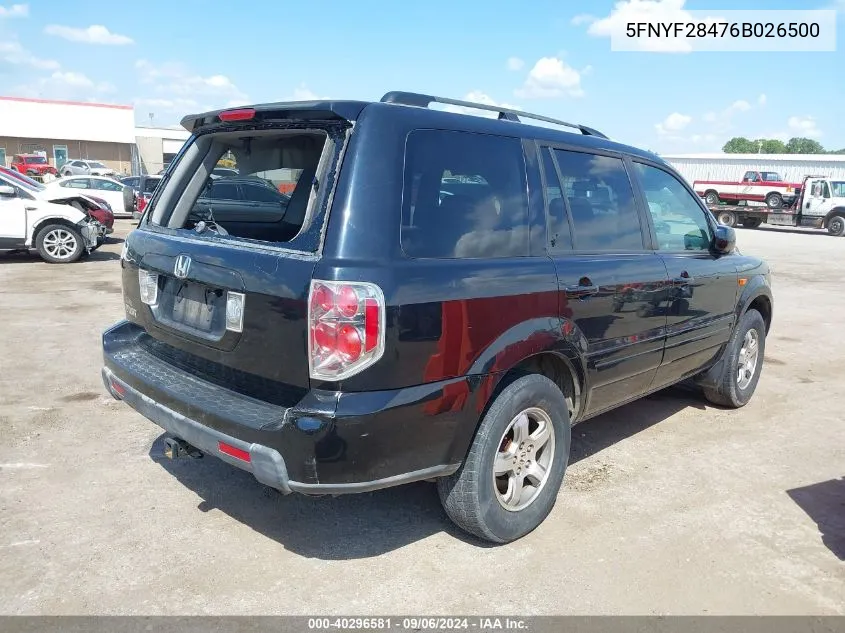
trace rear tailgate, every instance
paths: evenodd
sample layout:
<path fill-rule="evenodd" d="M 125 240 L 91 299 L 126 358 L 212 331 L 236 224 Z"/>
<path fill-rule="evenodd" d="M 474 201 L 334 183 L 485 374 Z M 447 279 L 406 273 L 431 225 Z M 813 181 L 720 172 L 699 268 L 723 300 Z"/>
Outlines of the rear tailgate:
<path fill-rule="evenodd" d="M 122 268 L 123 291 L 127 318 L 145 330 L 139 341 L 154 355 L 199 377 L 253 397 L 285 406 L 293 405 L 303 396 L 309 385 L 307 349 L 307 292 L 316 257 L 309 255 L 271 251 L 189 239 L 146 230 L 135 230 L 128 236 Z M 157 304 L 152 307 L 141 300 L 138 269 L 159 274 Z M 228 293 L 243 294 L 242 332 L 225 328 Z"/>

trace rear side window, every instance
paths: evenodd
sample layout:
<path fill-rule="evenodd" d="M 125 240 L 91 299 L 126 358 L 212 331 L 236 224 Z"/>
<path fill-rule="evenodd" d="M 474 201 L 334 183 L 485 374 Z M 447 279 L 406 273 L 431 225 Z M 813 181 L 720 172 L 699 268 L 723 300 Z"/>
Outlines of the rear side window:
<path fill-rule="evenodd" d="M 542 148 L 542 157 L 545 180 L 545 192 L 549 225 L 548 223 L 549 247 L 555 251 L 571 250 L 572 246 L 570 228 L 563 196 L 563 191 L 554 161 L 551 148 Z"/>
<path fill-rule="evenodd" d="M 585 251 L 636 251 L 644 249 L 641 225 L 631 184 L 622 159 L 557 149 L 554 151 L 562 180 L 561 184 L 573 224 L 575 249 Z"/>
<path fill-rule="evenodd" d="M 406 150 L 401 236 L 401 244 L 406 255 L 416 258 L 498 258 L 528 255 L 528 209 L 524 154 L 519 139 L 454 131 L 416 130 L 408 135 Z"/>
<path fill-rule="evenodd" d="M 217 182 L 213 182 L 207 195 L 208 198 L 216 200 L 238 200 L 239 197 L 237 185 L 233 183 Z"/>

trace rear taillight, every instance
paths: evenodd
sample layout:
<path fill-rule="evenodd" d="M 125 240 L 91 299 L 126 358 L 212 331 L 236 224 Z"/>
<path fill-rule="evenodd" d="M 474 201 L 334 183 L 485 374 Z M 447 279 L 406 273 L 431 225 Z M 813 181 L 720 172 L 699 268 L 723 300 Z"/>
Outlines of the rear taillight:
<path fill-rule="evenodd" d="M 145 208 L 147 204 L 147 200 L 145 196 L 141 195 L 138 200 L 138 212 L 142 212 Z"/>
<path fill-rule="evenodd" d="M 139 268 L 138 270 L 139 280 L 139 288 L 141 301 L 147 305 L 156 306 L 158 297 L 158 283 L 159 275 Z"/>
<path fill-rule="evenodd" d="M 376 362 L 384 353 L 385 319 L 385 302 L 381 289 L 374 284 L 361 282 L 335 282 L 312 280 L 309 295 L 309 336 L 308 343 L 310 376 L 314 379 L 334 381 L 344 379 L 357 373 Z"/>

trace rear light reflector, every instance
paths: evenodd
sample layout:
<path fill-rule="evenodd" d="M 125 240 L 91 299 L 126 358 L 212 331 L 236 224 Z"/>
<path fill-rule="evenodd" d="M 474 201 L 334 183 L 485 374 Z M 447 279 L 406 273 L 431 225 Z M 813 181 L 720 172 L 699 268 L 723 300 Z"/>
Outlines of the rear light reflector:
<path fill-rule="evenodd" d="M 109 383 L 112 389 L 115 394 L 122 398 L 126 396 L 126 391 L 124 387 L 113 378 L 109 378 Z"/>
<path fill-rule="evenodd" d="M 250 452 L 225 443 L 219 440 L 218 447 L 219 452 L 248 463 L 251 462 Z"/>
<path fill-rule="evenodd" d="M 219 117 L 222 122 L 251 120 L 255 117 L 255 110 L 252 108 L 243 108 L 241 109 L 237 109 L 220 112 Z"/>
<path fill-rule="evenodd" d="M 139 278 L 139 283 L 140 297 L 143 303 L 152 306 L 157 305 L 158 293 L 158 285 L 159 275 L 139 268 L 138 274 Z"/>
<path fill-rule="evenodd" d="M 228 291 L 226 305 L 226 329 L 235 332 L 243 332 L 243 322 L 245 295 L 241 293 Z"/>
<path fill-rule="evenodd" d="M 310 375 L 312 379 L 335 381 L 349 377 L 377 362 L 384 352 L 385 324 L 385 303 L 382 291 L 377 285 L 363 282 L 335 282 L 312 280 L 309 295 L 309 334 L 308 343 Z"/>

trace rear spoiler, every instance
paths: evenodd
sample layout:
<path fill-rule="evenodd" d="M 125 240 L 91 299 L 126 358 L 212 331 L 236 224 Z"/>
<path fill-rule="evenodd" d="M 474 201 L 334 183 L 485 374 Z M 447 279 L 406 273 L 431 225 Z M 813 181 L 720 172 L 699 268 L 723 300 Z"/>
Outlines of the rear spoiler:
<path fill-rule="evenodd" d="M 281 102 L 252 106 L 238 107 L 185 116 L 180 123 L 186 130 L 192 133 L 204 126 L 213 125 L 223 122 L 221 115 L 225 117 L 227 113 L 251 113 L 251 116 L 239 116 L 237 120 L 258 122 L 267 121 L 292 120 L 354 121 L 368 103 L 356 101 L 341 101 L 319 100 L 315 101 Z"/>

